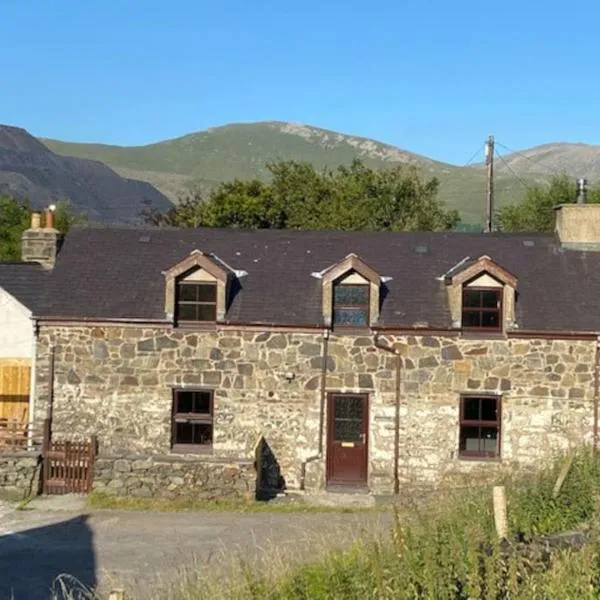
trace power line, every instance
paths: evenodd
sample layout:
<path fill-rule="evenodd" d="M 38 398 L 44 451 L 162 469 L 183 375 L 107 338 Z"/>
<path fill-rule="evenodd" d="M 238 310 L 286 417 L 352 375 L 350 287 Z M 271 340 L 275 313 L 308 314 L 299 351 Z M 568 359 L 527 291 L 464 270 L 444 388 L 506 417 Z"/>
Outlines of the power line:
<path fill-rule="evenodd" d="M 552 170 L 552 169 L 548 171 L 549 167 L 542 167 L 534 160 L 532 158 L 521 152 L 510 148 L 499 142 L 496 142 L 497 145 L 500 146 L 509 153 L 518 155 L 530 162 L 534 167 L 541 170 L 545 170 L 546 174 L 553 175 L 557 175 L 558 173 L 557 169 Z"/>
<path fill-rule="evenodd" d="M 512 174 L 528 191 L 532 189 L 513 169 L 503 157 L 504 156 L 500 155 L 496 150 L 495 154 Z"/>
<path fill-rule="evenodd" d="M 464 167 L 468 167 L 480 153 L 481 153 L 485 146 L 485 144 L 481 145 L 483 146 L 480 146 L 467 162 L 462 166 Z"/>

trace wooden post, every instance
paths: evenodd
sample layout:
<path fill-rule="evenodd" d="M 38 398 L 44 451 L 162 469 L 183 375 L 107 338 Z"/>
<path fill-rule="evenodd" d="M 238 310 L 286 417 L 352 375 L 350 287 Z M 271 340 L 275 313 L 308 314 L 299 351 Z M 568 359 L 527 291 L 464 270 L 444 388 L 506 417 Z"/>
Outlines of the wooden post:
<path fill-rule="evenodd" d="M 558 496 L 575 458 L 575 452 L 572 452 L 567 459 L 560 472 L 554 487 L 553 490 L 552 497 L 554 500 Z"/>
<path fill-rule="evenodd" d="M 508 534 L 507 527 L 507 513 L 506 492 L 504 486 L 494 486 L 493 491 L 493 496 L 494 518 L 496 530 L 499 538 L 502 539 L 506 539 Z"/>

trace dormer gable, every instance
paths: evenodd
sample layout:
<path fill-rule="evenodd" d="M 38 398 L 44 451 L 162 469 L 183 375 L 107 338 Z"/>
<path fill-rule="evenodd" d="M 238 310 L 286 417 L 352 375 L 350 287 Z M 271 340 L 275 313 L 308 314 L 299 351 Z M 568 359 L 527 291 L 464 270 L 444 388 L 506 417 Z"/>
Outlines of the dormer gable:
<path fill-rule="evenodd" d="M 359 327 L 372 326 L 379 320 L 381 276 L 358 256 L 352 252 L 339 262 L 332 265 L 323 271 L 320 275 L 322 279 L 322 307 L 324 323 L 329 327 L 338 325 Z"/>
<path fill-rule="evenodd" d="M 448 299 L 453 326 L 465 330 L 471 330 L 495 332 L 502 332 L 515 327 L 515 305 L 517 285 L 517 277 L 493 260 L 490 256 L 484 255 L 472 261 L 469 257 L 462 260 L 445 274 L 444 279 L 447 285 Z"/>
<path fill-rule="evenodd" d="M 165 277 L 165 312 L 167 319 L 176 323 L 211 323 L 223 321 L 226 313 L 229 282 L 233 272 L 216 257 L 204 253 L 197 249 L 192 251 L 190 255 L 163 273 Z"/>

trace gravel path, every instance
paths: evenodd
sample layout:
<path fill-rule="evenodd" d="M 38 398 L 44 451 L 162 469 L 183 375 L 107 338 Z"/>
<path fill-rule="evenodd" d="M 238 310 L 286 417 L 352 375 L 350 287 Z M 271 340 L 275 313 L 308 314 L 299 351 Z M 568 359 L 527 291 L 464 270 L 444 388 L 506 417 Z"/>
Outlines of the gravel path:
<path fill-rule="evenodd" d="M 86 513 L 80 510 L 51 511 L 40 509 L 29 511 L 14 511 L 9 506 L 0 504 L 0 600 L 11 597 L 15 600 L 45 600 L 51 596 L 49 591 L 55 579 L 62 574 L 70 574 L 86 585 L 103 591 L 124 586 L 130 593 L 127 598 L 149 599 L 157 581 L 170 582 L 176 580 L 181 569 L 213 572 L 243 558 L 250 562 L 275 554 L 281 561 L 304 560 L 333 547 L 344 547 L 356 538 L 381 533 L 390 516 L 379 513 L 231 513 L 217 512 L 163 513 L 111 511 L 93 511 Z"/>

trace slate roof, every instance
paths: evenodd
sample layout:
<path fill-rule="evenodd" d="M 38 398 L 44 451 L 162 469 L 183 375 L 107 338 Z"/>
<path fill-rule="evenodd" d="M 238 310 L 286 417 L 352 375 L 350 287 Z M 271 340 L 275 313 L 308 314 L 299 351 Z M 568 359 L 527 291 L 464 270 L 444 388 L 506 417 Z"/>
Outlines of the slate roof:
<path fill-rule="evenodd" d="M 14 262 L 0 262 L 0 288 L 2 288 L 33 313 L 43 310 L 46 285 L 49 280 L 49 272 L 41 267 L 38 263 Z"/>
<path fill-rule="evenodd" d="M 323 270 L 354 252 L 382 276 L 392 278 L 384 283 L 380 322 L 384 326 L 413 327 L 416 323 L 435 328 L 451 328 L 451 322 L 444 283 L 439 278 L 465 257 L 474 259 L 486 254 L 518 278 L 517 322 L 521 330 L 600 332 L 600 253 L 564 251 L 553 236 L 531 235 L 432 233 L 310 232 L 268 230 L 250 231 L 230 229 L 90 229 L 74 229 L 66 238 L 52 276 L 47 301 L 37 316 L 77 319 L 99 319 L 164 320 L 164 277 L 162 273 L 186 257 L 195 249 L 215 254 L 234 269 L 246 271 L 227 311 L 226 322 L 248 324 L 321 325 L 321 282 L 310 274 Z"/>

